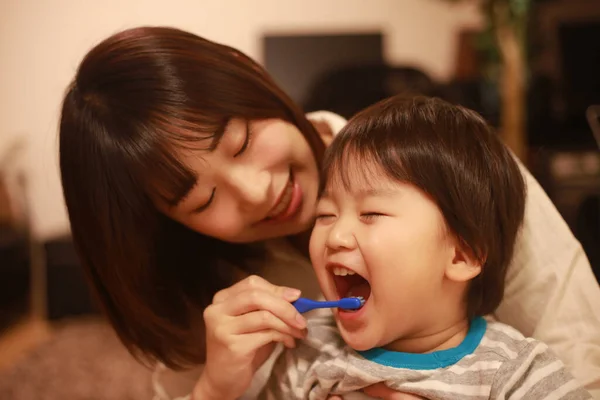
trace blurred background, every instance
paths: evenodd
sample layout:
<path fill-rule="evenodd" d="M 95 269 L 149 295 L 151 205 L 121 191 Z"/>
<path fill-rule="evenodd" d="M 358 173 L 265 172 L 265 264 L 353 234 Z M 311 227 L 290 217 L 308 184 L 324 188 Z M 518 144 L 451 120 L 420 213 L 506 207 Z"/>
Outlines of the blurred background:
<path fill-rule="evenodd" d="M 382 98 L 405 91 L 441 96 L 479 111 L 492 123 L 509 146 L 538 179 L 586 251 L 598 278 L 600 271 L 600 0 L 286 0 L 168 0 L 108 0 L 101 2 L 74 0 L 0 0 L 0 399 L 150 398 L 149 371 L 132 361 L 97 314 L 88 294 L 71 242 L 59 178 L 57 156 L 57 125 L 61 96 L 85 53 L 96 43 L 119 30 L 140 25 L 170 25 L 237 48 L 259 61 L 306 111 L 329 110 L 347 117 Z"/>

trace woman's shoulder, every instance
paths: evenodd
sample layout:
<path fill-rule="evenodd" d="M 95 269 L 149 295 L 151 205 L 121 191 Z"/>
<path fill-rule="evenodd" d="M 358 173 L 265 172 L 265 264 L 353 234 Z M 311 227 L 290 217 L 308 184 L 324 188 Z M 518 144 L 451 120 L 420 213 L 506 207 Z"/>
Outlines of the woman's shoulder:
<path fill-rule="evenodd" d="M 347 121 L 345 118 L 335 113 L 328 111 L 316 111 L 305 114 L 310 121 L 315 122 L 321 122 L 326 123 L 331 131 L 333 136 L 337 135 L 342 128 L 346 125 Z"/>

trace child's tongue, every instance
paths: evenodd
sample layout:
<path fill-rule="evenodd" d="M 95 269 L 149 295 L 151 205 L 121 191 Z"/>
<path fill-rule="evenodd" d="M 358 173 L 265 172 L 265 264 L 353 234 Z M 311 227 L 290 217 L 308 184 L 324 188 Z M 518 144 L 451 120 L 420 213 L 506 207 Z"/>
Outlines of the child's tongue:
<path fill-rule="evenodd" d="M 339 276 L 334 276 L 336 285 L 340 298 L 349 297 L 362 297 L 365 301 L 369 298 L 371 291 L 370 285 L 367 280 L 366 280 L 357 274 L 353 275 Z"/>
<path fill-rule="evenodd" d="M 362 297 L 365 301 L 369 298 L 371 291 L 370 285 L 369 285 L 367 281 L 363 279 L 363 281 L 357 284 L 353 285 L 349 288 L 348 293 L 346 297 Z"/>

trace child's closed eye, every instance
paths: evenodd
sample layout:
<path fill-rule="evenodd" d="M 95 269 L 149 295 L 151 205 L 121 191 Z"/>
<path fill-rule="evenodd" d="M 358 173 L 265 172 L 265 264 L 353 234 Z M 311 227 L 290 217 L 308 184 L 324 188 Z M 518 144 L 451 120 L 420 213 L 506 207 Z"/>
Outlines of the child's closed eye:
<path fill-rule="evenodd" d="M 316 220 L 319 221 L 324 221 L 329 220 L 335 218 L 335 216 L 336 215 L 332 214 L 321 213 L 316 215 Z"/>
<path fill-rule="evenodd" d="M 382 213 L 376 212 L 365 212 L 360 214 L 360 217 L 363 221 L 368 222 L 372 222 L 377 219 L 381 217 L 386 216 L 387 215 Z"/>

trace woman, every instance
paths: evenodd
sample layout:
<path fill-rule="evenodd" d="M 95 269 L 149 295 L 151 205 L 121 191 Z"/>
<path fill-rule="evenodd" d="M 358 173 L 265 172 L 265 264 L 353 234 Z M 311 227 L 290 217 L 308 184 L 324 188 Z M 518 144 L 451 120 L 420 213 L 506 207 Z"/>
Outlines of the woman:
<path fill-rule="evenodd" d="M 307 258 L 307 238 L 313 215 L 319 183 L 319 166 L 324 148 L 343 122 L 328 113 L 306 117 L 260 66 L 238 51 L 172 28 L 138 28 L 121 32 L 100 43 L 87 54 L 65 96 L 60 123 L 60 164 L 63 189 L 75 243 L 94 290 L 119 337 L 135 356 L 151 362 L 158 361 L 173 369 L 207 365 L 193 385 L 196 399 L 234 398 L 245 392 L 260 365 L 264 365 L 249 391 L 260 385 L 260 377 L 268 373 L 268 358 L 276 341 L 293 347 L 293 339 L 303 337 L 305 322 L 289 303 L 302 292 L 307 298 L 319 295 Z M 599 312 L 584 308 L 600 301 L 600 291 L 592 282 L 590 268 L 580 248 L 537 183 L 526 171 L 529 189 L 525 228 L 507 278 L 506 299 L 496 316 L 501 320 L 550 344 L 588 388 L 598 383 L 600 374 L 592 357 L 600 357 Z M 577 338 L 563 335 L 575 329 Z"/>

